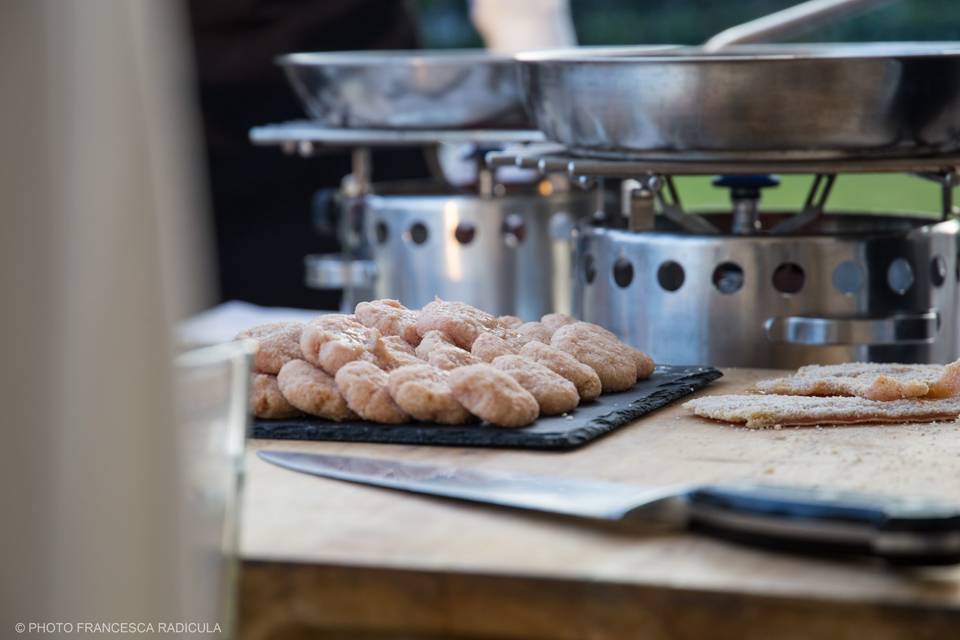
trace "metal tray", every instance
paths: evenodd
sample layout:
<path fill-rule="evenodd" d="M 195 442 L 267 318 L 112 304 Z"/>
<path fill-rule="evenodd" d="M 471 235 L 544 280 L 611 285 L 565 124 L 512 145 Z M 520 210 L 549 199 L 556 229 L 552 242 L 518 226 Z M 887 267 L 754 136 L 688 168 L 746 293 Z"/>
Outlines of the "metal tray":
<path fill-rule="evenodd" d="M 277 60 L 310 116 L 325 126 L 353 128 L 398 128 L 421 129 L 530 127 L 523 110 L 514 60 L 508 56 L 500 56 L 480 50 L 384 51 L 297 53 L 281 56 Z"/>
<path fill-rule="evenodd" d="M 960 148 L 960 43 L 868 43 L 835 45 L 741 45 L 710 54 L 697 47 L 679 47 L 663 50 L 621 48 L 595 51 L 579 49 L 518 54 L 520 80 L 530 117 L 549 139 L 564 144 L 575 154 L 621 159 L 625 158 L 752 159 L 802 160 L 851 157 L 916 156 L 950 153 Z"/>

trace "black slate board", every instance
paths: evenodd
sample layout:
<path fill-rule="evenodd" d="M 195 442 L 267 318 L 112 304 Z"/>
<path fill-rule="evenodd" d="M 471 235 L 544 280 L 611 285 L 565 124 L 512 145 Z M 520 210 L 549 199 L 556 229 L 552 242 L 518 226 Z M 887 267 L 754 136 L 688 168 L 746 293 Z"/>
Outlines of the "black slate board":
<path fill-rule="evenodd" d="M 252 434 L 253 438 L 367 442 L 402 444 L 492 447 L 563 450 L 579 447 L 642 416 L 688 395 L 723 375 L 719 370 L 709 367 L 691 367 L 663 365 L 657 367 L 653 375 L 627 391 L 603 395 L 594 402 L 583 404 L 567 416 L 542 417 L 528 427 L 513 429 L 478 424 L 457 426 L 412 423 L 407 425 L 389 426 L 362 421 L 336 423 L 318 418 L 300 418 L 276 420 L 254 420 Z"/>

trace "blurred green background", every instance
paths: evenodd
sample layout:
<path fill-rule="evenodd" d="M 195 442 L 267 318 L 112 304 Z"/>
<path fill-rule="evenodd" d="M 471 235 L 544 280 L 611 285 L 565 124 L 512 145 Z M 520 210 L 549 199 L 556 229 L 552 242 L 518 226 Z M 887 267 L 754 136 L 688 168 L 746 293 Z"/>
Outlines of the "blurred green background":
<path fill-rule="evenodd" d="M 697 44 L 726 28 L 797 3 L 796 0 L 569 0 L 579 43 L 585 45 L 616 44 Z M 804 36 L 805 41 L 834 42 L 929 40 L 951 41 L 960 40 L 960 0 L 898 0 Z M 828 203 L 828 209 L 841 210 L 940 213 L 940 189 L 935 183 L 910 176 L 896 175 L 847 175 L 838 177 Z M 411 0 L 417 11 L 421 43 L 427 48 L 450 48 L 483 46 L 469 20 L 467 0 Z M 727 207 L 728 192 L 711 186 L 710 177 L 678 179 L 684 205 L 691 208 Z M 764 192 L 763 207 L 795 209 L 801 206 L 812 176 L 781 176 L 781 186 Z"/>

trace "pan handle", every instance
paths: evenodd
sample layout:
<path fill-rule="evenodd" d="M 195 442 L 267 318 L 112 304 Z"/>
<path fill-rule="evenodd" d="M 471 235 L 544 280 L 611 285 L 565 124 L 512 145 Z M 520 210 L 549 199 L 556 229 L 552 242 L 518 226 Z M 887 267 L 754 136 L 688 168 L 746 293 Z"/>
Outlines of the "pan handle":
<path fill-rule="evenodd" d="M 764 324 L 767 337 L 771 342 L 818 346 L 835 345 L 888 345 L 918 343 L 930 343 L 934 341 L 940 326 L 940 315 L 935 310 L 923 313 L 909 314 L 899 314 L 881 318 L 789 316 L 771 317 Z"/>
<path fill-rule="evenodd" d="M 313 289 L 369 288 L 375 286 L 377 267 L 371 260 L 359 259 L 347 259 L 341 254 L 312 254 L 306 256 L 304 260 L 307 286 Z"/>
<path fill-rule="evenodd" d="M 730 45 L 783 40 L 807 31 L 813 30 L 838 18 L 888 3 L 893 0 L 810 0 L 727 29 L 713 36 L 703 44 L 703 49 L 708 52 L 717 52 Z"/>

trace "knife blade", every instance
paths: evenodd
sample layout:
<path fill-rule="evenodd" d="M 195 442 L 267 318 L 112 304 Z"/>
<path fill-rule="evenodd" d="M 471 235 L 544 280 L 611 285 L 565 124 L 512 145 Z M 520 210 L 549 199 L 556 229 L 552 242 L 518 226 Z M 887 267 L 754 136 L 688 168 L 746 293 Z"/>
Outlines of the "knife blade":
<path fill-rule="evenodd" d="M 940 565 L 960 563 L 960 505 L 939 503 L 926 500 L 771 485 L 676 485 L 664 487 L 645 487 L 628 484 L 476 470 L 382 459 L 270 450 L 260 450 L 257 455 L 265 461 L 298 472 L 389 489 L 583 519 L 623 523 L 653 523 L 697 531 L 735 542 L 808 554 L 876 557 L 900 565 Z"/>

